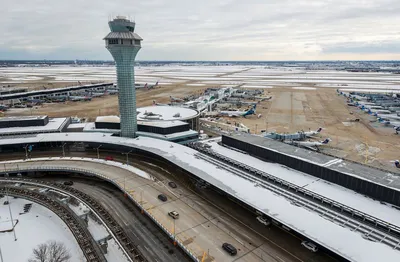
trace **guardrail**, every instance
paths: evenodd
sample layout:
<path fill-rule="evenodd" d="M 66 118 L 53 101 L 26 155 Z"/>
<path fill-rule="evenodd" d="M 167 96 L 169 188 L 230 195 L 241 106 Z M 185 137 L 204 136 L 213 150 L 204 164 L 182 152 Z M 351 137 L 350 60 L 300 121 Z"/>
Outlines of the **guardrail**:
<path fill-rule="evenodd" d="M 87 261 L 94 262 L 107 262 L 102 252 L 94 240 L 87 228 L 83 225 L 81 221 L 74 213 L 74 212 L 63 206 L 63 205 L 43 194 L 29 190 L 19 188 L 7 187 L 0 187 L 0 194 L 7 194 L 23 198 L 28 199 L 41 205 L 47 208 L 52 211 L 64 221 L 64 222 L 69 228 L 76 239 Z"/>
<path fill-rule="evenodd" d="M 219 160 L 227 163 L 233 165 L 233 166 L 250 173 L 255 176 L 259 176 L 260 178 L 273 183 L 278 184 L 298 193 L 300 193 L 309 198 L 319 201 L 325 206 L 329 206 L 334 209 L 341 212 L 345 212 L 352 217 L 356 216 L 359 220 L 368 222 L 376 227 L 381 230 L 384 229 L 388 232 L 400 236 L 400 227 L 397 226 L 370 215 L 358 210 L 316 193 L 297 185 L 282 179 L 260 170 L 240 162 L 227 157 L 218 153 L 214 151 L 209 148 L 205 148 L 201 143 L 192 143 L 187 145 L 194 149 Z"/>
<path fill-rule="evenodd" d="M 115 180 L 108 177 L 104 175 L 85 169 L 69 167 L 61 166 L 39 166 L 41 167 L 27 168 L 10 168 L 4 172 L 0 172 L 0 174 L 13 173 L 20 173 L 37 171 L 58 172 L 73 172 L 82 174 L 90 176 L 95 176 L 100 178 L 113 184 L 128 196 L 130 200 L 134 202 L 143 212 L 145 214 L 171 238 L 193 261 L 200 261 L 195 253 L 189 248 L 184 245 L 179 239 L 175 238 L 175 234 L 171 232 L 149 212 L 127 191 L 125 190 L 123 186 Z M 13 178 L 1 179 L 0 177 L 0 181 L 5 180 L 13 181 L 24 180 L 19 178 Z M 46 184 L 46 182 L 36 181 L 38 183 L 42 185 Z M 22 183 L 26 183 L 26 178 Z M 65 188 L 70 188 L 69 186 Z"/>

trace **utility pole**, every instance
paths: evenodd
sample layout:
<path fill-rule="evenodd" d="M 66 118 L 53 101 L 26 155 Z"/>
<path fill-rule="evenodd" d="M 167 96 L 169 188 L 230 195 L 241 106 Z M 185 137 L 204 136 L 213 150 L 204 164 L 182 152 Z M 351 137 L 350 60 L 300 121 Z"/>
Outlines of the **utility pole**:
<path fill-rule="evenodd" d="M 65 157 L 65 152 L 64 148 L 66 144 L 65 141 L 62 145 L 62 149 L 63 157 Z"/>
<path fill-rule="evenodd" d="M 101 146 L 102 148 L 102 146 L 101 144 L 98 148 L 97 146 L 97 156 L 99 160 L 100 158 L 99 150 Z"/>
<path fill-rule="evenodd" d="M 126 155 L 126 165 L 129 165 L 129 154 L 134 150 L 130 150 L 130 151 L 126 153 L 121 153 L 124 154 Z"/>

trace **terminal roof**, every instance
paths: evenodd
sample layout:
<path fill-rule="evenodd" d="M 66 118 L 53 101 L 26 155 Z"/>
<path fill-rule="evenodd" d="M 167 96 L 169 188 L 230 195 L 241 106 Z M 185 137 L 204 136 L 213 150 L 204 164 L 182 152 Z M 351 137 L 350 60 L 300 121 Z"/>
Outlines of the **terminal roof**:
<path fill-rule="evenodd" d="M 266 138 L 242 133 L 244 134 L 232 134 L 231 136 L 236 139 L 262 147 L 268 148 L 269 150 L 278 151 L 282 154 L 293 156 L 295 158 L 301 159 L 331 169 L 353 176 L 392 188 L 400 191 L 400 178 L 400 173 L 391 172 L 363 165 L 348 160 L 344 160 L 320 153 L 286 144 L 281 142 Z"/>

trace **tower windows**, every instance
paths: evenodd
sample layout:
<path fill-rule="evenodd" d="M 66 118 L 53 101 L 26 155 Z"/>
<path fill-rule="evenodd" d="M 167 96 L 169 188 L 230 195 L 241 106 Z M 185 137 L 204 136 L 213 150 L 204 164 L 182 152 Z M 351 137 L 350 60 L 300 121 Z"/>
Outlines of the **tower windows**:
<path fill-rule="evenodd" d="M 135 45 L 140 45 L 140 40 L 135 40 Z"/>
<path fill-rule="evenodd" d="M 109 39 L 108 42 L 108 44 L 118 44 L 118 39 Z"/>

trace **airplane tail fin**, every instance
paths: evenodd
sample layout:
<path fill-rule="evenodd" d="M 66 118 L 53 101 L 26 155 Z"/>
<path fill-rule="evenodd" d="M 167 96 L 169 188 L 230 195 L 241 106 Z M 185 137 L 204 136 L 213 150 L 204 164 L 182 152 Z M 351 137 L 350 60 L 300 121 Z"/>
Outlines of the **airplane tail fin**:
<path fill-rule="evenodd" d="M 322 131 L 322 127 L 319 127 L 316 132 L 319 133 Z"/>
<path fill-rule="evenodd" d="M 399 160 L 395 160 L 395 166 L 398 168 L 400 168 L 400 161 Z"/>
<path fill-rule="evenodd" d="M 327 144 L 331 141 L 329 140 L 331 139 L 327 138 L 321 143 L 323 144 Z"/>

